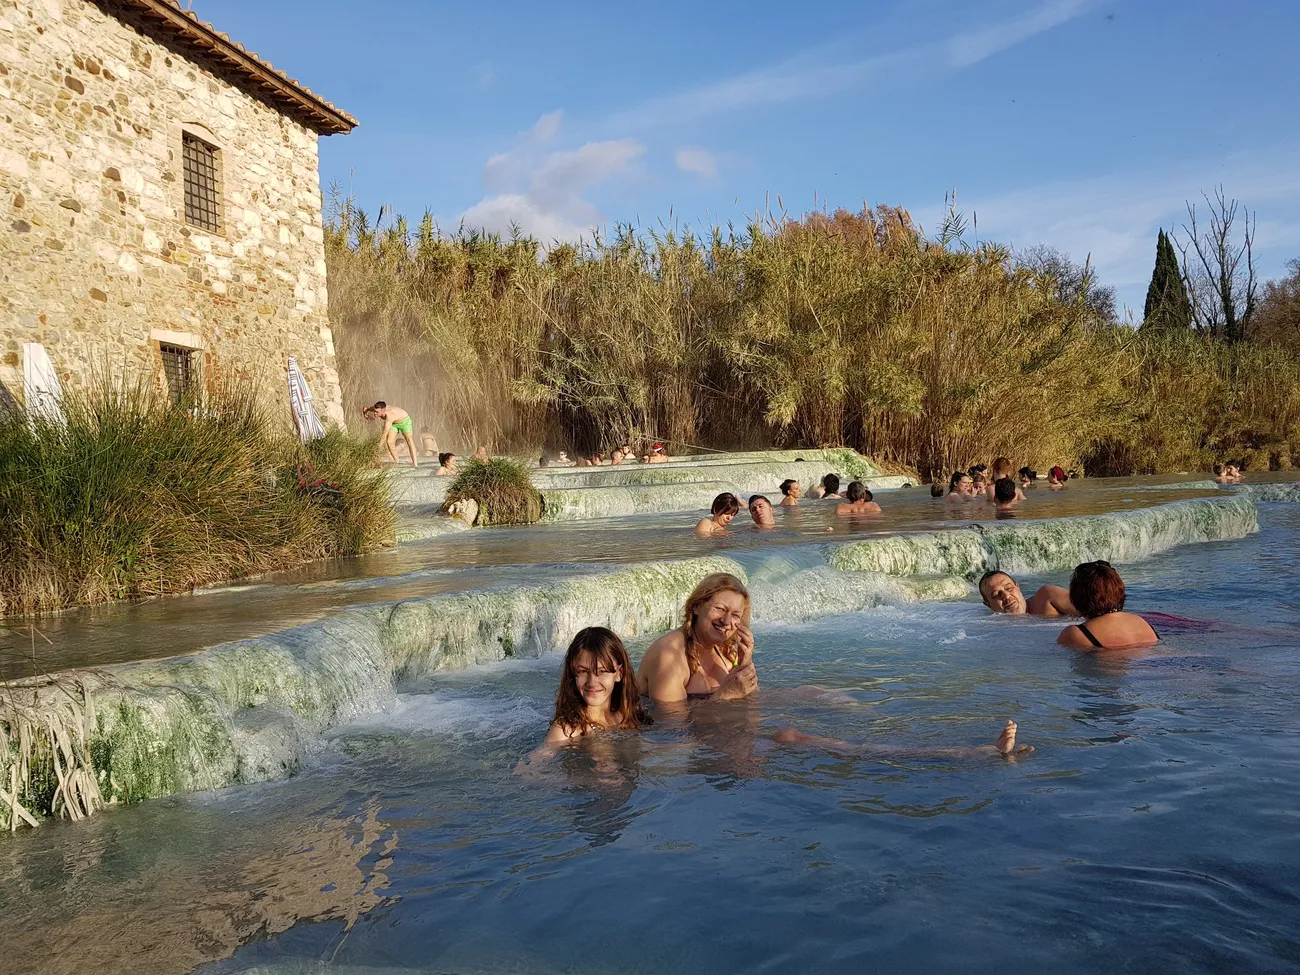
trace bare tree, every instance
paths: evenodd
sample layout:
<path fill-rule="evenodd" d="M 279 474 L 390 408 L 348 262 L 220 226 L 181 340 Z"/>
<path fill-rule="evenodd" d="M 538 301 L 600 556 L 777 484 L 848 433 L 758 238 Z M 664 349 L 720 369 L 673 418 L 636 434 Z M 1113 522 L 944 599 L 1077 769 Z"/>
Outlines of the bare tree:
<path fill-rule="evenodd" d="M 1247 335 L 1257 308 L 1257 282 L 1253 254 L 1256 218 L 1249 210 L 1241 210 L 1243 230 L 1239 243 L 1232 236 L 1240 207 L 1237 199 L 1227 199 L 1221 184 L 1212 199 L 1203 194 L 1209 217 L 1209 228 L 1203 231 L 1198 224 L 1196 204 L 1186 203 L 1189 221 L 1183 225 L 1183 238 L 1178 240 L 1194 322 L 1198 330 L 1231 341 L 1239 341 Z"/>

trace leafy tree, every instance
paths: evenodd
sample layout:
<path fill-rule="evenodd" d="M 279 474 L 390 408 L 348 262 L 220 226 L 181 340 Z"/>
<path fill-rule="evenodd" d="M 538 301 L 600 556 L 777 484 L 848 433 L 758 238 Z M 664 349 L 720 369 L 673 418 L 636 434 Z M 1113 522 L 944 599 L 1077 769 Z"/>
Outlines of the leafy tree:
<path fill-rule="evenodd" d="M 1292 259 L 1287 266 L 1290 273 L 1280 280 L 1267 282 L 1249 336 L 1252 341 L 1262 345 L 1277 345 L 1300 353 L 1300 259 Z"/>
<path fill-rule="evenodd" d="M 1192 309 L 1176 251 L 1168 235 L 1161 229 L 1158 236 L 1155 265 L 1146 298 L 1142 328 L 1151 330 L 1164 331 L 1190 329 L 1193 323 Z"/>
<path fill-rule="evenodd" d="M 1070 256 L 1046 245 L 1038 245 L 1028 249 L 1020 256 L 1019 263 L 1041 278 L 1050 279 L 1051 285 L 1048 293 L 1063 304 L 1082 308 L 1094 323 L 1113 323 L 1117 319 L 1114 287 L 1097 284 L 1089 254 L 1083 265 L 1076 264 Z"/>

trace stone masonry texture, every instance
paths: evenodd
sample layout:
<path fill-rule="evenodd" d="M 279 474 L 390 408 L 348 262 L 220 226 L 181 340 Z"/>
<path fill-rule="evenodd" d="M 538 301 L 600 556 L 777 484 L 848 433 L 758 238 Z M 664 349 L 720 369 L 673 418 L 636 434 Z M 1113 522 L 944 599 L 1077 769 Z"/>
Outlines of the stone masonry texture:
<path fill-rule="evenodd" d="M 316 133 L 146 33 L 86 0 L 0 0 L 0 383 L 21 398 L 22 342 L 42 342 L 66 388 L 84 387 L 107 375 L 164 380 L 156 330 L 181 333 L 200 346 L 202 382 L 253 381 L 281 424 L 291 425 L 285 376 L 286 356 L 296 354 L 323 420 L 343 423 L 340 388 L 328 318 Z M 186 224 L 183 194 L 182 133 L 187 131 L 219 149 L 223 229 L 206 231 Z"/>

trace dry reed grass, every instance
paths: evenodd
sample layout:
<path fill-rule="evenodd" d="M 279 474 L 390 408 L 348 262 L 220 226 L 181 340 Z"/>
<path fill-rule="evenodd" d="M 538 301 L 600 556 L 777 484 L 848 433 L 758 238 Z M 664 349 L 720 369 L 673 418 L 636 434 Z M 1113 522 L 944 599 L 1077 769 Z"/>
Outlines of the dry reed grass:
<path fill-rule="evenodd" d="M 74 820 L 86 819 L 105 804 L 94 769 L 90 743 L 96 720 L 93 700 L 82 678 L 68 674 L 35 681 L 0 684 L 0 791 L 0 824 L 14 831 L 22 824 L 38 826 L 41 818 L 51 815 Z"/>
<path fill-rule="evenodd" d="M 1206 466 L 1217 457 L 1257 458 L 1282 451 L 1300 437 L 1297 397 L 1300 361 L 1292 352 L 1228 345 L 1194 336 L 1149 336 L 1099 318 L 1086 268 L 1070 298 L 1047 273 L 994 244 L 965 247 L 955 213 L 938 241 L 924 237 L 905 211 L 893 208 L 756 219 L 742 229 L 636 234 L 623 227 L 610 239 L 556 247 L 543 257 L 535 241 L 467 232 L 441 237 L 427 218 L 413 234 L 399 218 L 379 229 L 347 202 L 338 205 L 325 242 L 345 399 L 352 410 L 380 396 L 401 402 L 451 448 L 487 442 L 497 450 L 531 451 L 542 445 L 580 451 L 605 450 L 622 441 L 664 440 L 675 454 L 694 448 L 847 445 L 931 477 L 1002 453 L 1035 467 L 1084 465 L 1091 473 L 1136 473 Z"/>

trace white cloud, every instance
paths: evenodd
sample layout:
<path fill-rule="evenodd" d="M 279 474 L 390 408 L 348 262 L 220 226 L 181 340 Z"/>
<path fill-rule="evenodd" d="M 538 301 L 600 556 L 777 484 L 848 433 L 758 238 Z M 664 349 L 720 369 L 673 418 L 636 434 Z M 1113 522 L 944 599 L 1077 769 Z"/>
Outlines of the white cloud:
<path fill-rule="evenodd" d="M 1180 234 L 1186 219 L 1186 200 L 1204 207 L 1201 194 L 1222 183 L 1226 192 L 1254 212 L 1268 212 L 1269 218 L 1258 223 L 1256 242 L 1261 277 L 1276 275 L 1300 243 L 1300 168 L 1296 149 L 1280 149 L 1221 159 L 1186 161 L 1174 166 L 1048 183 L 1020 190 L 959 198 L 959 208 L 969 217 L 978 217 L 978 238 L 999 241 L 1020 249 L 1043 243 L 1068 253 L 1080 263 L 1089 253 L 1101 283 L 1116 286 L 1120 301 L 1139 310 L 1154 261 L 1156 235 L 1159 227 Z M 919 221 L 933 233 L 943 216 L 939 206 L 914 211 Z"/>
<path fill-rule="evenodd" d="M 624 129 L 679 123 L 748 108 L 837 95 L 874 81 L 883 86 L 932 77 L 936 67 L 961 70 L 1079 16 L 1093 0 L 1050 0 L 1026 14 L 989 24 L 936 41 L 908 46 L 896 45 L 889 53 L 856 58 L 833 60 L 845 45 L 841 43 L 810 50 L 788 60 L 669 96 L 653 99 L 614 116 L 609 124 Z M 891 44 L 876 38 L 872 46 L 889 49 Z"/>
<path fill-rule="evenodd" d="M 591 190 L 607 180 L 632 173 L 646 149 L 634 138 L 589 142 L 575 149 L 554 149 L 563 118 L 562 111 L 542 115 L 529 131 L 520 135 L 513 149 L 491 156 L 484 165 L 483 180 L 491 194 L 464 212 L 460 219 L 465 225 L 508 234 L 512 226 L 548 245 L 557 241 L 573 241 L 587 234 L 601 222 L 601 213 L 587 197 Z"/>
<path fill-rule="evenodd" d="M 1016 18 L 953 37 L 947 43 L 948 62 L 955 68 L 969 67 L 1074 18 L 1084 11 L 1089 4 L 1085 0 L 1055 0 Z"/>
<path fill-rule="evenodd" d="M 679 170 L 709 179 L 716 177 L 718 169 L 718 160 L 716 156 L 707 150 L 696 147 L 682 147 L 677 150 L 674 157 L 676 165 Z"/>

